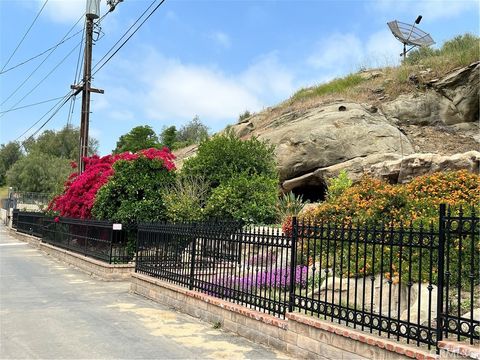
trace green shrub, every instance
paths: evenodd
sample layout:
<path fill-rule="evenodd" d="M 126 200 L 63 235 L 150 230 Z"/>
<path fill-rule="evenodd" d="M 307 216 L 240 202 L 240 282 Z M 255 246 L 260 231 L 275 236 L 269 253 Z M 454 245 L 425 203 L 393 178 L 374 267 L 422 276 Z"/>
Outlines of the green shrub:
<path fill-rule="evenodd" d="M 213 190 L 211 195 L 207 201 L 205 212 L 209 217 L 218 218 L 229 218 L 243 221 L 247 223 L 255 223 L 259 224 L 272 223 L 275 219 L 276 214 L 275 207 L 277 200 L 277 188 L 278 184 L 277 179 L 262 175 L 252 175 L 247 173 L 243 173 L 235 176 L 225 181 Z"/>
<path fill-rule="evenodd" d="M 242 122 L 242 121 L 247 119 L 253 115 L 247 110 L 245 110 L 245 112 L 239 115 L 238 122 Z"/>
<path fill-rule="evenodd" d="M 216 136 L 201 143 L 196 156 L 185 161 L 182 170 L 182 174 L 197 178 L 204 178 L 209 187 L 212 189 L 240 174 L 246 174 L 247 176 L 262 175 L 269 179 L 279 179 L 275 165 L 274 154 L 274 147 L 266 143 L 255 138 L 243 141 L 231 133 Z"/>
<path fill-rule="evenodd" d="M 346 170 L 341 170 L 337 177 L 329 179 L 327 182 L 327 197 L 329 200 L 333 200 L 344 193 L 345 190 L 352 186 L 353 182 L 348 176 Z"/>
<path fill-rule="evenodd" d="M 480 39 L 478 36 L 467 33 L 462 35 L 459 35 L 450 40 L 445 42 L 441 48 L 437 50 L 429 47 L 424 47 L 411 51 L 407 57 L 405 63 L 411 65 L 417 65 L 421 64 L 427 67 L 437 69 L 440 63 L 452 64 L 449 66 L 465 66 L 480 59 Z"/>
<path fill-rule="evenodd" d="M 297 196 L 292 192 L 288 192 L 290 193 L 283 194 L 278 201 L 277 206 L 277 216 L 278 220 L 282 223 L 287 218 L 297 216 L 303 208 L 309 201 L 304 201 L 302 195 Z"/>
<path fill-rule="evenodd" d="M 170 187 L 166 188 L 163 194 L 163 198 L 166 209 L 167 219 L 174 222 L 190 222 L 203 220 L 204 214 L 203 209 L 205 202 L 208 188 L 204 180 L 200 178 L 184 177 L 186 178 L 177 178 L 174 184 Z"/>
<path fill-rule="evenodd" d="M 137 160 L 131 161 L 119 160 L 113 166 L 115 173 L 103 187 L 97 193 L 94 206 L 92 210 L 92 215 L 96 218 L 125 223 L 162 221 L 166 219 L 166 208 L 162 196 L 163 190 L 174 182 L 174 173 L 166 169 L 163 161 L 159 159 L 150 159 L 144 156 L 140 156 Z"/>

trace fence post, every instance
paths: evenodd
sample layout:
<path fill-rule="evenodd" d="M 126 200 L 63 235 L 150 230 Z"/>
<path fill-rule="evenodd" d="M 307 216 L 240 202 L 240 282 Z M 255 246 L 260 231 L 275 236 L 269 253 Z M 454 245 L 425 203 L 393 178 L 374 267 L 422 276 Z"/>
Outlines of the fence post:
<path fill-rule="evenodd" d="M 191 260 L 190 277 L 189 286 L 189 290 L 193 290 L 194 281 L 194 277 L 195 273 L 194 274 L 195 267 L 196 247 L 197 233 L 196 229 L 196 225 L 194 225 L 194 228 L 193 235 L 194 233 L 192 247 Z"/>
<path fill-rule="evenodd" d="M 438 341 L 441 341 L 443 338 L 443 321 L 444 313 L 443 315 L 444 289 L 444 273 L 445 251 L 445 228 L 446 206 L 445 204 L 441 204 L 439 214 L 439 236 L 438 259 L 438 272 L 437 295 L 437 334 L 436 338 L 437 344 L 437 353 L 438 351 Z"/>
<path fill-rule="evenodd" d="M 298 233 L 297 218 L 293 216 L 292 221 L 292 228 L 291 243 L 290 266 L 290 276 L 289 293 L 289 297 L 288 312 L 293 312 L 294 303 L 295 299 L 295 272 L 296 266 L 295 268 L 296 262 L 296 248 Z"/>
<path fill-rule="evenodd" d="M 112 226 L 110 229 L 110 241 L 109 258 L 109 262 L 111 265 L 112 261 L 113 243 L 114 231 L 116 230 L 113 230 L 113 223 Z M 122 231 L 124 230 L 119 230 Z"/>

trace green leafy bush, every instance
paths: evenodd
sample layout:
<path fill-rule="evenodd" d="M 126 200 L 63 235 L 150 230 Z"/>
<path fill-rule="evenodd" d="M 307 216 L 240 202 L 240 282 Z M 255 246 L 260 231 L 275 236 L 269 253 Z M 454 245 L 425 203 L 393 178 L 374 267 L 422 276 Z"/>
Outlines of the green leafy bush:
<path fill-rule="evenodd" d="M 341 170 L 337 177 L 329 179 L 327 182 L 327 197 L 329 200 L 333 200 L 343 194 L 345 190 L 352 186 L 353 182 L 348 176 L 346 170 Z"/>
<path fill-rule="evenodd" d="M 308 200 L 304 201 L 302 195 L 297 196 L 292 192 L 284 194 L 279 198 L 277 205 L 277 218 L 282 224 L 285 219 L 290 217 L 297 216 L 303 208 L 309 202 Z"/>
<path fill-rule="evenodd" d="M 411 51 L 406 59 L 406 63 L 412 65 L 422 64 L 426 66 L 436 68 L 437 61 L 438 62 L 452 63 L 457 66 L 465 66 L 480 59 L 480 38 L 473 34 L 465 33 L 467 34 L 459 35 L 448 41 L 446 41 L 440 49 L 435 49 L 428 47 L 423 47 Z"/>
<path fill-rule="evenodd" d="M 162 196 L 163 190 L 174 182 L 174 174 L 166 166 L 165 160 L 156 158 L 151 159 L 146 156 L 140 156 L 137 160 L 131 161 L 119 160 L 113 166 L 115 173 L 103 187 L 97 193 L 94 206 L 92 210 L 92 215 L 96 218 L 125 223 L 142 222 L 151 222 L 164 220 L 167 218 L 165 205 Z"/>
<path fill-rule="evenodd" d="M 215 218 L 230 218 L 243 221 L 247 223 L 270 223 L 274 221 L 276 214 L 275 207 L 277 200 L 277 179 L 262 175 L 251 175 L 247 173 L 243 173 L 235 176 L 225 181 L 213 190 L 211 195 L 207 201 L 205 211 L 208 216 Z"/>
<path fill-rule="evenodd" d="M 262 175 L 270 179 L 278 177 L 275 165 L 274 154 L 274 147 L 266 143 L 255 138 L 243 141 L 231 133 L 216 136 L 201 143 L 196 156 L 187 160 L 183 166 L 182 171 L 183 174 L 194 177 L 202 177 L 212 189 L 240 174 L 246 174 L 247 176 Z"/>
<path fill-rule="evenodd" d="M 183 177 L 185 178 L 177 178 L 174 184 L 170 187 L 166 188 L 163 194 L 163 199 L 165 204 L 167 219 L 174 222 L 190 222 L 203 220 L 204 215 L 203 208 L 206 200 L 206 196 L 208 192 L 208 188 L 204 180 L 201 178 Z"/>

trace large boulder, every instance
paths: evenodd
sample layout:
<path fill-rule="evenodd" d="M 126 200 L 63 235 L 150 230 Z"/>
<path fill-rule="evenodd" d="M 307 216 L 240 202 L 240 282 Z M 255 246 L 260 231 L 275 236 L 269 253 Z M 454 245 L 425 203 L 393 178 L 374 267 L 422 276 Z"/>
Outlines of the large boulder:
<path fill-rule="evenodd" d="M 267 140 L 275 145 L 280 176 L 281 180 L 289 179 L 303 175 L 317 169 L 344 162 L 355 158 L 364 157 L 374 154 L 393 153 L 407 155 L 413 153 L 413 147 L 408 139 L 380 113 L 360 104 L 343 102 L 327 105 L 309 110 L 300 116 L 292 119 L 281 126 L 272 127 L 258 137 Z"/>
<path fill-rule="evenodd" d="M 480 77 L 480 62 L 475 62 L 468 66 L 464 67 L 452 72 L 442 79 L 436 79 L 426 84 L 428 87 L 427 91 L 401 95 L 392 101 L 382 104 L 381 110 L 389 120 L 397 124 L 414 125 L 433 125 L 438 124 L 451 125 L 469 122 L 478 122 L 479 118 L 479 87 L 478 80 Z"/>
<path fill-rule="evenodd" d="M 447 76 L 439 80 L 432 83 L 434 90 L 443 97 L 440 106 L 440 117 L 445 124 L 449 125 L 467 122 L 478 122 L 479 118 L 479 94 L 480 62 L 476 62 L 467 67 L 461 68 L 451 73 Z"/>
<path fill-rule="evenodd" d="M 480 162 L 480 152 L 476 151 L 471 151 L 461 154 L 457 154 L 449 156 L 444 156 L 437 154 L 413 154 L 397 160 L 388 160 L 372 165 L 367 172 L 376 177 L 392 180 L 399 183 L 405 183 L 410 181 L 415 177 L 431 173 L 442 171 L 452 171 L 465 169 L 471 172 L 478 173 Z"/>

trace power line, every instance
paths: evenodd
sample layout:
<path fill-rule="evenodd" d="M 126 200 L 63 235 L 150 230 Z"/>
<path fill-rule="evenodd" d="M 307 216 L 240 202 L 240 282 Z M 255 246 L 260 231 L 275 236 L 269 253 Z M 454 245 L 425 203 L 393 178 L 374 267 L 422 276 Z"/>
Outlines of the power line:
<path fill-rule="evenodd" d="M 61 104 L 52 114 L 37 130 L 24 141 L 25 142 L 32 138 L 37 134 L 38 134 L 43 127 L 55 116 L 68 101 L 72 97 L 75 95 L 72 92 Z"/>
<path fill-rule="evenodd" d="M 0 71 L 0 72 L 4 72 L 3 71 L 10 61 L 30 31 L 33 26 L 45 7 L 48 2 L 48 0 L 45 0 L 44 4 L 43 5 L 37 14 L 33 21 L 20 41 L 13 52 L 10 56 L 7 61 L 4 65 Z"/>
<path fill-rule="evenodd" d="M 15 65 L 5 70 L 0 72 L 0 75 L 6 73 L 31 61 L 43 55 L 49 51 L 68 41 L 82 32 L 83 32 L 83 29 L 77 32 L 69 37 L 61 41 L 55 45 L 34 56 Z"/>
<path fill-rule="evenodd" d="M 26 130 L 13 141 L 17 141 L 27 133 L 33 128 L 41 121 L 51 112 L 57 107 L 59 107 L 55 111 L 53 115 L 55 115 L 66 102 L 67 101 L 73 96 L 73 92 L 69 91 L 66 95 L 63 96 L 59 102 L 58 102 L 52 107 L 41 117 L 35 122 Z M 29 137 L 30 138 L 36 134 L 39 130 L 44 127 L 46 123 L 44 123 L 41 128 L 37 130 L 34 134 Z M 51 120 L 50 119 L 54 116 L 51 116 L 48 120 L 47 122 Z M 24 142 L 28 140 L 28 139 L 24 141 Z"/>
<path fill-rule="evenodd" d="M 3 102 L 0 105 L 3 105 L 28 81 L 33 75 L 45 62 L 50 56 L 58 47 L 58 45 L 52 49 L 44 59 L 27 77 Z M 62 39 L 63 41 L 77 25 L 83 18 L 84 16 L 83 14 L 64 36 Z"/>
<path fill-rule="evenodd" d="M 55 66 L 50 72 L 46 75 L 28 92 L 19 100 L 8 110 L 3 112 L 4 113 L 0 115 L 1 118 L 5 112 L 6 113 L 7 112 L 20 103 L 35 90 L 63 63 L 76 49 L 77 47 L 81 46 L 81 43 L 79 43 L 58 63 Z"/>
<path fill-rule="evenodd" d="M 31 107 L 42 104 L 54 101 L 63 98 L 63 95 L 62 97 L 58 97 L 31 104 L 22 106 L 20 107 L 14 108 L 4 111 L 0 111 L 0 115 L 1 114 L 18 110 L 26 108 Z"/>
<path fill-rule="evenodd" d="M 120 41 L 120 40 L 126 36 L 126 35 L 132 28 L 145 14 L 153 5 L 157 0 L 154 0 L 144 12 L 140 16 L 134 23 L 124 34 L 100 60 L 96 64 L 93 69 L 94 69 L 98 66 L 100 67 L 91 75 L 93 76 L 111 60 L 115 55 L 133 36 L 140 28 L 153 14 L 166 0 L 161 0 L 160 2 L 148 15 L 133 32 L 111 55 L 106 59 L 104 63 L 99 66 L 100 62 L 108 55 Z"/>

